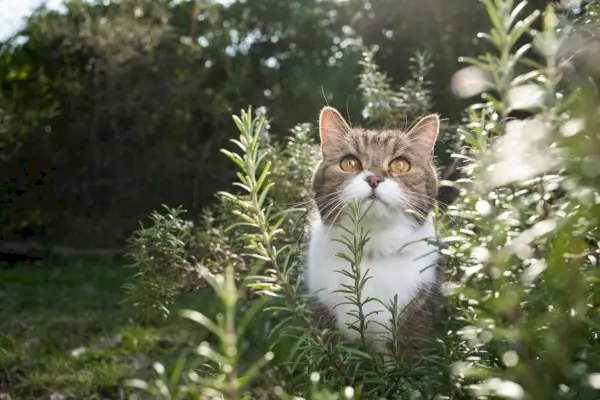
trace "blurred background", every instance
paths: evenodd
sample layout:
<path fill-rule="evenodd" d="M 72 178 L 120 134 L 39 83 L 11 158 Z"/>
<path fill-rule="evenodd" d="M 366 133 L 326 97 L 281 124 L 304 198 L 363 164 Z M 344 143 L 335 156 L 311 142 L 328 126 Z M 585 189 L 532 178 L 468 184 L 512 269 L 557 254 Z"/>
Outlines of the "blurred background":
<path fill-rule="evenodd" d="M 327 103 L 343 110 L 351 121 L 360 124 L 361 114 L 358 81 L 362 46 L 378 46 L 376 61 L 395 83 L 410 79 L 409 60 L 417 50 L 428 52 L 434 68 L 431 75 L 434 110 L 451 120 L 458 120 L 465 105 L 450 93 L 451 75 L 459 68 L 458 57 L 482 53 L 476 34 L 488 24 L 482 4 L 475 0 L 293 0 L 185 1 L 151 0 L 48 1 L 0 0 L 0 239 L 87 248 L 121 246 L 140 221 L 163 204 L 182 205 L 195 216 L 213 200 L 215 191 L 229 186 L 233 176 L 232 164 L 218 152 L 237 133 L 230 115 L 249 105 L 266 107 L 275 141 L 298 122 L 315 122 L 320 107 Z M 528 8 L 542 8 L 548 1 L 532 0 Z"/>

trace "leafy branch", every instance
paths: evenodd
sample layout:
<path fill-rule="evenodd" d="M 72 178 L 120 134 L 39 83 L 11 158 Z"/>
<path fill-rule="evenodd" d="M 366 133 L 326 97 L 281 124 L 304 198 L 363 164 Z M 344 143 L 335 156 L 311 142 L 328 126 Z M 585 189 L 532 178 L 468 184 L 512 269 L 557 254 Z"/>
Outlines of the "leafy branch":
<path fill-rule="evenodd" d="M 337 257 L 348 262 L 350 266 L 350 270 L 343 270 L 335 271 L 349 279 L 350 283 L 341 284 L 342 288 L 335 292 L 344 294 L 346 302 L 338 304 L 340 305 L 344 304 L 354 306 L 354 309 L 348 313 L 358 322 L 349 325 L 348 328 L 355 331 L 359 334 L 362 348 L 366 350 L 370 348 L 365 337 L 368 325 L 368 318 L 378 312 L 374 311 L 365 314 L 364 307 L 369 302 L 375 301 L 375 299 L 369 298 L 364 299 L 362 293 L 365 285 L 371 277 L 368 274 L 368 270 L 363 272 L 360 268 L 363 260 L 365 247 L 369 240 L 368 233 L 361 224 L 369 209 L 361 214 L 360 203 L 351 203 L 348 207 L 347 215 L 350 221 L 349 228 L 340 224 L 339 226 L 344 232 L 339 239 L 334 240 L 347 247 L 348 253 L 342 252 L 336 254 Z"/>
<path fill-rule="evenodd" d="M 285 245 L 280 248 L 275 247 L 275 238 L 284 231 L 280 228 L 283 222 L 282 213 L 272 213 L 273 206 L 268 199 L 269 192 L 274 184 L 268 178 L 272 163 L 267 158 L 267 154 L 260 151 L 260 134 L 265 120 L 263 115 L 252 119 L 252 111 L 241 111 L 241 117 L 234 116 L 234 121 L 240 132 L 239 140 L 231 140 L 241 151 L 241 155 L 227 150 L 221 151 L 241 169 L 237 174 L 239 182 L 233 183 L 246 193 L 241 197 L 225 192 L 220 192 L 221 196 L 228 200 L 236 207 L 232 212 L 240 220 L 230 226 L 228 230 L 242 227 L 250 229 L 242 235 L 251 252 L 247 255 L 258 261 L 247 278 L 254 289 L 267 295 L 277 297 L 283 296 L 302 320 L 316 344 L 323 350 L 327 350 L 327 343 L 314 324 L 310 316 L 305 312 L 306 308 L 297 294 L 296 288 L 289 278 L 291 272 L 289 258 L 292 253 L 290 245 Z M 332 356 L 334 365 L 347 384 L 351 384 L 354 379 L 344 370 L 341 356 Z M 264 268 L 268 276 L 260 275 Z"/>

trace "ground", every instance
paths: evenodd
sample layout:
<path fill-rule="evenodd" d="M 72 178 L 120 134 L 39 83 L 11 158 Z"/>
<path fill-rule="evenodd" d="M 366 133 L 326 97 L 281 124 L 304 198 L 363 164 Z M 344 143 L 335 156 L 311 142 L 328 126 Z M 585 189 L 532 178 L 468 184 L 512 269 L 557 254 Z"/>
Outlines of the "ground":
<path fill-rule="evenodd" d="M 54 394 L 53 399 L 66 398 L 85 399 L 124 398 L 122 381 L 131 378 L 144 378 L 151 374 L 153 361 L 163 361 L 167 367 L 207 337 L 199 325 L 180 319 L 175 313 L 168 321 L 159 321 L 149 324 L 137 322 L 133 311 L 124 301 L 123 284 L 130 281 L 134 271 L 121 265 L 115 265 L 87 260 L 57 265 L 23 265 L 0 271 L 0 394 L 9 392 L 11 400 L 48 398 Z M 213 308 L 212 296 L 206 292 L 186 294 L 175 308 Z"/>

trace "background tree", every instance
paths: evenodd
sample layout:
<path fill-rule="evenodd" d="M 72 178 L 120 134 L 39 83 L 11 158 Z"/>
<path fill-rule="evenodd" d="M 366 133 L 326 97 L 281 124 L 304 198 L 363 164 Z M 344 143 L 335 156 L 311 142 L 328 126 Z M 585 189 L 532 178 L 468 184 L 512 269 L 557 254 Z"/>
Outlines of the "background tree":
<path fill-rule="evenodd" d="M 327 103 L 347 112 L 350 121 L 361 125 L 363 118 L 357 86 L 362 45 L 379 47 L 374 60 L 393 82 L 406 82 L 410 77 L 410 60 L 417 50 L 427 51 L 434 69 L 429 75 L 433 108 L 447 118 L 458 119 L 464 103 L 451 96 L 449 81 L 457 66 L 458 55 L 474 55 L 479 45 L 474 35 L 485 23 L 484 10 L 478 2 L 450 1 L 360 1 L 272 0 L 236 1 L 227 6 L 215 1 L 124 0 L 111 2 L 68 0 L 64 12 L 41 8 L 34 13 L 20 32 L 0 45 L 0 141 L 2 148 L 0 195 L 2 224 L 0 234 L 5 238 L 31 236 L 49 243 L 68 243 L 72 245 L 121 245 L 139 220 L 162 204 L 180 204 L 194 214 L 213 201 L 213 194 L 233 179 L 233 170 L 216 152 L 235 134 L 228 116 L 249 104 L 269 109 L 272 136 L 281 137 L 298 122 L 314 120 L 318 109 Z M 405 124 L 419 115 L 407 115 L 398 124 Z M 446 139 L 438 150 L 441 155 L 450 144 Z"/>

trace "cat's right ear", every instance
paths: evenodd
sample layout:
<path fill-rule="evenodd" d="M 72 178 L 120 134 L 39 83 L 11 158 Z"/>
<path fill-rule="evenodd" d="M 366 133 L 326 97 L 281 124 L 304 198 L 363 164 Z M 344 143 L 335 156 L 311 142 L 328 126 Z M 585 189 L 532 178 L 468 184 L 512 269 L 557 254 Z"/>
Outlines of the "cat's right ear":
<path fill-rule="evenodd" d="M 319 123 L 321 143 L 321 148 L 323 152 L 326 152 L 328 148 L 343 136 L 349 132 L 351 128 L 337 110 L 331 107 L 324 107 L 320 114 Z"/>

